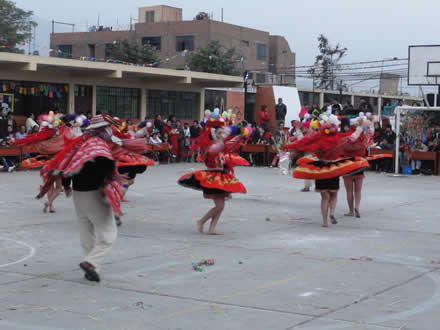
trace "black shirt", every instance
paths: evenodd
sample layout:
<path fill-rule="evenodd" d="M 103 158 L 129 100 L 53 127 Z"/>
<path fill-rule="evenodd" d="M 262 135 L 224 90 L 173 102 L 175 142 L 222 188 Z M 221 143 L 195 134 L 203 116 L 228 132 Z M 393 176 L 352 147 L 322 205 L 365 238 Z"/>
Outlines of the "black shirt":
<path fill-rule="evenodd" d="M 285 119 L 287 112 L 287 108 L 285 104 L 277 104 L 275 109 L 276 111 L 276 120 L 285 120 Z"/>
<path fill-rule="evenodd" d="M 85 192 L 90 191 L 97 190 L 104 185 L 105 179 L 110 176 L 113 172 L 115 167 L 115 163 L 113 160 L 103 157 L 98 157 L 93 160 L 86 162 L 79 174 L 73 176 L 73 190 L 78 191 Z"/>
<path fill-rule="evenodd" d="M 191 138 L 198 138 L 200 135 L 200 127 L 197 127 L 191 126 L 190 129 Z"/>

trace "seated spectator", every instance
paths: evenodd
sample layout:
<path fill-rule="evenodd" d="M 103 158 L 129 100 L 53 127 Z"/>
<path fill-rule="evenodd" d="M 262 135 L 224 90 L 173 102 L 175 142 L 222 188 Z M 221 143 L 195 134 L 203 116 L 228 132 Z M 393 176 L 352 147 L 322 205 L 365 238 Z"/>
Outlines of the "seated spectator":
<path fill-rule="evenodd" d="M 18 162 L 16 157 L 0 157 L 0 168 L 4 168 L 9 172 L 11 172 L 15 170 Z M 15 140 L 15 138 L 13 134 L 13 130 L 12 126 L 8 126 L 7 131 L 7 136 L 3 139 L 0 141 L 0 145 L 3 146 L 9 146 L 9 144 Z"/>
<path fill-rule="evenodd" d="M 7 118 L 7 125 L 11 127 L 12 127 L 12 132 L 14 135 L 17 131 L 17 124 L 15 120 L 12 112 L 9 112 Z"/>
<path fill-rule="evenodd" d="M 26 126 L 26 133 L 30 134 L 31 133 L 33 132 L 34 127 L 38 127 L 38 125 L 35 121 L 35 117 L 34 113 L 30 113 L 30 114 L 26 120 L 25 124 Z"/>
<path fill-rule="evenodd" d="M 411 152 L 417 152 L 415 151 L 422 152 L 426 152 L 428 151 L 428 147 L 427 146 L 423 144 L 421 139 L 417 139 L 416 142 L 416 144 L 411 148 Z M 414 174 L 419 174 L 422 166 L 422 161 L 420 160 L 416 160 L 412 159 L 411 161 L 411 165 L 413 173 Z"/>
<path fill-rule="evenodd" d="M 26 126 L 25 125 L 21 125 L 18 132 L 15 135 L 16 139 L 21 139 L 27 136 L 26 130 Z"/>
<path fill-rule="evenodd" d="M 162 141 L 159 136 L 159 132 L 158 129 L 155 129 L 152 134 L 152 135 L 149 140 L 149 143 L 155 145 L 163 144 L 162 143 Z"/>

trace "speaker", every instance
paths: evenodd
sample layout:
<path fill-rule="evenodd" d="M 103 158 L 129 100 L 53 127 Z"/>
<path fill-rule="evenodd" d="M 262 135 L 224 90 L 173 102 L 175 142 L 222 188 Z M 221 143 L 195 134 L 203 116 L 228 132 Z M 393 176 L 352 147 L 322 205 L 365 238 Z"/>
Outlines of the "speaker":
<path fill-rule="evenodd" d="M 429 103 L 429 106 L 438 107 L 440 106 L 440 95 L 437 95 L 437 102 L 436 106 L 434 103 L 435 99 L 435 94 L 433 93 L 429 93 L 431 94 L 427 94 L 426 96 Z M 426 106 L 428 106 L 425 101 L 424 104 Z"/>

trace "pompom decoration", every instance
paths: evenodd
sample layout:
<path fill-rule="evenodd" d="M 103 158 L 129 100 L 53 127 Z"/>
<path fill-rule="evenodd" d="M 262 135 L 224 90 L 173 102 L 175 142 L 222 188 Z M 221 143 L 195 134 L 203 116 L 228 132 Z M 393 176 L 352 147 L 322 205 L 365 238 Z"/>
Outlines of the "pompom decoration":
<path fill-rule="evenodd" d="M 87 118 L 85 121 L 84 119 L 82 126 L 80 126 L 84 128 L 88 126 L 89 126 L 90 122 Z"/>

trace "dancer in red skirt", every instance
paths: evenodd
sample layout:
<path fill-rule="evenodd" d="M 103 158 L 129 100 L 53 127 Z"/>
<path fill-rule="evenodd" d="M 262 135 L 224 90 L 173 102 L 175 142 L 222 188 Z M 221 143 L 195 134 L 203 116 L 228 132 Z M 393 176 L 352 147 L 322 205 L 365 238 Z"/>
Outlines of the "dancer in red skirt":
<path fill-rule="evenodd" d="M 229 153 L 238 148 L 243 138 L 250 133 L 248 128 L 242 129 L 243 135 L 234 137 L 239 131 L 238 127 L 224 128 L 225 121 L 222 117 L 215 120 L 211 120 L 207 122 L 201 136 L 196 140 L 197 142 L 190 148 L 193 150 L 200 148 L 202 157 L 206 165 L 207 169 L 186 174 L 177 181 L 181 186 L 203 191 L 204 198 L 213 200 L 215 206 L 205 214 L 197 223 L 197 228 L 200 233 L 204 233 L 204 226 L 211 218 L 211 222 L 207 234 L 210 235 L 222 235 L 216 231 L 216 226 L 224 209 L 226 199 L 230 199 L 232 193 L 246 193 L 246 189 L 242 183 L 233 175 L 233 167 L 235 162 L 231 161 Z"/>
<path fill-rule="evenodd" d="M 358 157 L 358 153 L 363 155 L 365 148 L 363 141 L 360 137 L 365 127 L 361 119 L 358 123 L 358 127 L 348 133 L 342 133 L 338 131 L 339 121 L 336 116 L 331 115 L 330 117 L 324 116 L 321 121 L 321 131 L 313 136 L 307 136 L 290 145 L 287 145 L 282 148 L 314 153 L 314 156 L 305 157 L 297 161 L 298 166 L 293 173 L 294 178 L 309 180 L 315 180 L 316 191 L 321 193 L 321 209 L 323 220 L 323 227 L 328 227 L 328 219 L 329 215 L 333 225 L 338 223 L 334 213 L 336 208 L 337 198 L 337 194 L 339 190 L 339 177 L 352 173 L 356 173 L 364 169 L 368 168 L 369 164 L 365 159 Z"/>

